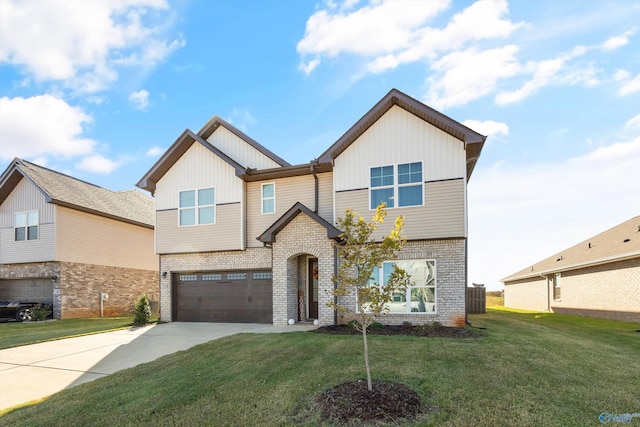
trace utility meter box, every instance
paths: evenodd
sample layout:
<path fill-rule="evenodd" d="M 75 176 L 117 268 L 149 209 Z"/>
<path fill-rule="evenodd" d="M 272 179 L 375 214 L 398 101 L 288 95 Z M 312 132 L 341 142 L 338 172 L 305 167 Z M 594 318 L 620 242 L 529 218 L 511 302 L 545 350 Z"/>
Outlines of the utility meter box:
<path fill-rule="evenodd" d="M 101 301 L 108 301 L 109 297 L 108 293 L 101 293 L 100 295 Z"/>

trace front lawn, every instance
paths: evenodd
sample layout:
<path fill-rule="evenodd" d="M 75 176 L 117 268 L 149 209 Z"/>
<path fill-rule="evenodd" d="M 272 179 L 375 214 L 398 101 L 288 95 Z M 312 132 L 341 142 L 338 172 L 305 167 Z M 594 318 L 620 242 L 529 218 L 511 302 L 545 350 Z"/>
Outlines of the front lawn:
<path fill-rule="evenodd" d="M 541 313 L 517 313 L 504 310 L 491 310 L 486 314 L 468 316 L 474 326 L 486 328 L 487 337 L 475 339 L 427 338 L 403 336 L 369 336 L 373 378 L 404 383 L 420 394 L 427 415 L 412 425 L 483 426 L 509 425 L 528 426 L 565 425 L 569 426 L 600 425 L 598 417 L 604 412 L 619 414 L 640 412 L 637 393 L 640 382 L 640 332 L 640 325 Z M 314 396 L 335 385 L 364 377 L 361 337 L 296 332 L 283 334 L 241 334 L 206 343 L 59 393 L 38 404 L 5 412 L 0 421 L 1 425 L 108 426 L 188 426 L 323 425 L 313 405 Z"/>
<path fill-rule="evenodd" d="M 10 322 L 0 323 L 0 349 L 30 344 L 81 335 L 125 328 L 131 326 L 134 317 L 114 317 L 71 319 L 37 322 Z"/>

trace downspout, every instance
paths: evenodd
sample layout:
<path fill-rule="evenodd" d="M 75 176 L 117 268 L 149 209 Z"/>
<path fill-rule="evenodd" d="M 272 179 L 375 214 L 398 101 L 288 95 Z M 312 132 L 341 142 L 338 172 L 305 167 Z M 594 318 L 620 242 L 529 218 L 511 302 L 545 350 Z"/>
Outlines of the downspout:
<path fill-rule="evenodd" d="M 315 165 L 311 163 L 311 169 L 314 180 L 314 213 L 318 214 L 319 195 L 319 183 L 317 175 L 315 171 Z M 317 159 L 315 162 L 316 162 L 317 165 Z"/>
<path fill-rule="evenodd" d="M 334 326 L 337 326 L 338 318 L 338 313 L 336 309 L 337 305 L 337 296 L 335 292 L 338 286 L 337 281 L 338 268 L 337 263 L 337 248 L 338 247 L 334 246 L 334 278 L 336 278 L 336 280 L 334 280 Z"/>
<path fill-rule="evenodd" d="M 547 312 L 551 312 L 550 309 L 550 286 L 548 277 L 542 274 L 543 273 L 538 273 L 538 276 L 544 279 L 545 279 L 546 283 L 547 296 L 546 300 L 547 308 Z"/>

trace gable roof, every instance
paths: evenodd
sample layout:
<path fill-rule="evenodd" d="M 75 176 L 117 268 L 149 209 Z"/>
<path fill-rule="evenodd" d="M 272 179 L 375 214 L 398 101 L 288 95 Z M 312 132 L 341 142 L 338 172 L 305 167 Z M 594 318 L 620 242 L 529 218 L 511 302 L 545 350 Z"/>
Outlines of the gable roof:
<path fill-rule="evenodd" d="M 640 216 L 637 216 L 562 251 L 555 254 L 511 275 L 500 280 L 503 282 L 508 282 L 587 267 L 640 257 Z"/>
<path fill-rule="evenodd" d="M 29 162 L 16 157 L 0 177 L 0 204 L 4 202 L 9 195 L 22 179 L 28 179 L 44 196 L 46 202 L 120 221 L 149 228 L 154 228 L 154 200 L 135 189 L 122 191 L 112 191 Z"/>
<path fill-rule="evenodd" d="M 282 167 L 292 167 L 289 163 L 273 153 L 257 142 L 229 123 L 215 115 L 197 134 L 187 129 L 180 135 L 172 145 L 140 180 L 136 185 L 140 188 L 148 191 L 153 194 L 156 188 L 156 184 L 192 145 L 195 141 L 199 143 L 226 162 L 235 169 L 236 176 L 244 179 L 252 172 L 256 173 L 256 169 L 250 169 L 247 165 L 243 166 L 207 141 L 207 140 L 218 127 L 222 126 L 267 157 Z"/>
<path fill-rule="evenodd" d="M 276 241 L 276 235 L 283 229 L 296 217 L 301 213 L 305 214 L 325 228 L 327 231 L 327 237 L 338 241 L 341 231 L 312 211 L 303 204 L 298 202 L 294 205 L 256 239 L 264 243 L 272 243 Z"/>
<path fill-rule="evenodd" d="M 341 137 L 318 158 L 321 163 L 332 162 L 390 109 L 396 105 L 436 127 L 444 132 L 449 134 L 463 142 L 465 146 L 467 166 L 467 180 L 469 179 L 482 150 L 486 137 L 476 132 L 456 121 L 394 88 L 384 97 Z"/>

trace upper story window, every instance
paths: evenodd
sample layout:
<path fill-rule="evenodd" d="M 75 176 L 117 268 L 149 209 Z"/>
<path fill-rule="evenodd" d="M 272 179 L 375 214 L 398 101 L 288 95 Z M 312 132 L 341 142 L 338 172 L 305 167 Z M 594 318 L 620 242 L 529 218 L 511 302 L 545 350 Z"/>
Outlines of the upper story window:
<path fill-rule="evenodd" d="M 181 191 L 179 195 L 179 225 L 183 226 L 209 224 L 215 224 L 215 193 L 214 188 L 206 188 L 195 190 Z"/>
<path fill-rule="evenodd" d="M 423 203 L 423 193 L 422 162 L 414 162 L 402 164 L 376 167 L 370 169 L 370 209 L 374 209 L 382 202 L 386 203 L 387 208 L 414 206 L 421 206 Z"/>
<path fill-rule="evenodd" d="M 14 231 L 15 241 L 36 240 L 38 239 L 39 216 L 37 211 L 30 211 L 24 212 L 15 213 L 15 226 Z"/>
<path fill-rule="evenodd" d="M 275 212 L 275 183 L 268 183 L 266 184 L 262 184 L 261 189 L 261 196 L 262 204 L 261 202 L 262 210 L 262 214 L 270 214 Z"/>

